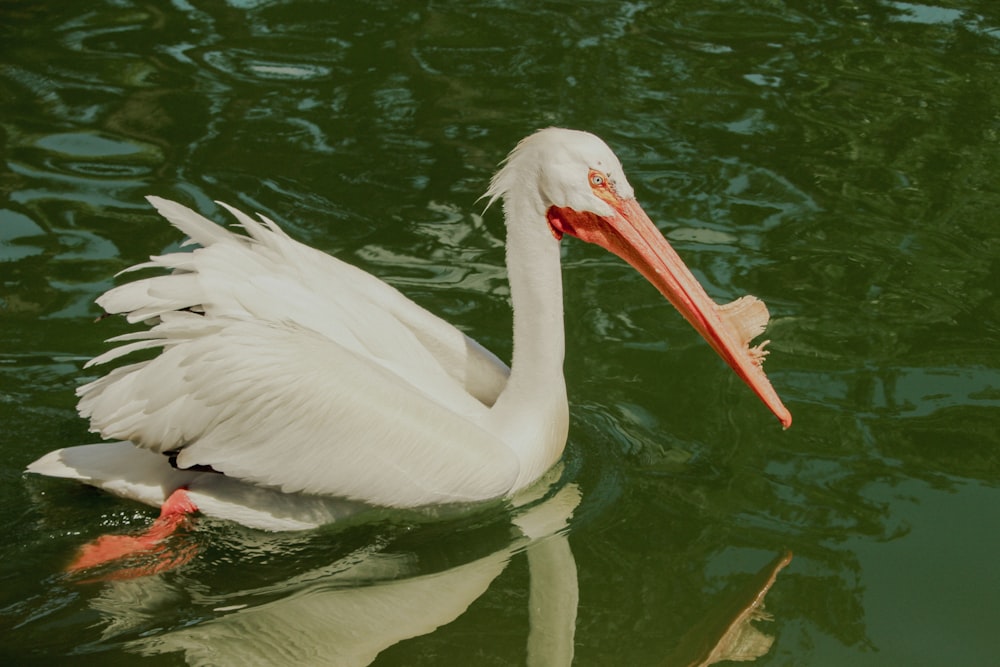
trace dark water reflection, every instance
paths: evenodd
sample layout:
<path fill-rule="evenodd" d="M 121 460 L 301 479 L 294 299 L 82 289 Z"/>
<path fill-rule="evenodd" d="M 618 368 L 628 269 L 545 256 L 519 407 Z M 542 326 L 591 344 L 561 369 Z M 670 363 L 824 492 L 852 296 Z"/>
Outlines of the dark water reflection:
<path fill-rule="evenodd" d="M 500 572 L 452 623 L 384 650 L 377 664 L 522 663 L 527 658 L 529 563 L 503 509 L 439 527 L 400 516 L 305 536 L 247 537 L 232 527 L 206 524 L 195 533 L 206 554 L 188 569 L 162 576 L 167 595 L 151 603 L 114 597 L 114 588 L 74 585 L 57 574 L 77 544 L 104 531 L 146 525 L 152 512 L 75 486 L 21 478 L 24 465 L 51 448 L 91 441 L 72 409 L 82 364 L 125 326 L 111 319 L 94 326 L 93 298 L 113 283 L 114 273 L 178 242 L 141 199 L 148 193 L 177 198 L 221 219 L 213 198 L 272 215 L 297 237 L 374 271 L 509 358 L 509 325 L 500 218 L 476 204 L 496 163 L 517 139 L 540 126 L 558 124 L 593 130 L 617 150 L 646 208 L 719 301 L 754 292 L 771 307 L 769 375 L 795 415 L 795 426 L 783 434 L 683 323 L 617 260 L 582 244 L 566 244 L 567 379 L 574 413 L 564 480 L 582 494 L 568 522 L 580 596 L 574 639 L 577 664 L 661 664 L 720 598 L 787 549 L 796 554 L 767 598 L 775 641 L 761 664 L 991 664 L 1000 648 L 989 620 L 997 618 L 1000 449 L 995 413 L 1000 396 L 1000 248 L 995 219 L 1000 206 L 1000 5 L 987 0 L 713 2 L 675 0 L 663 3 L 230 3 L 8 2 L 0 6 L 0 128 L 3 137 L 0 216 L 0 394 L 3 545 L 0 654 L 16 664 L 133 664 L 135 646 L 215 626 L 219 606 L 281 604 L 302 590 L 287 582 L 372 548 L 413 561 L 411 576 L 433 575 L 496 556 Z M 145 658 L 155 664 L 178 664 L 180 653 Z M 127 608 L 133 623 L 115 625 Z"/>

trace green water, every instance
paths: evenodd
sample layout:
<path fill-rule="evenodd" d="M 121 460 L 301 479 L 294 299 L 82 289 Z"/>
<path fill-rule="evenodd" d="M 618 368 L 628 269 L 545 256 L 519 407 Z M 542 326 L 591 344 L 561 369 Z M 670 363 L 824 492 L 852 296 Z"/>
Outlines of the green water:
<path fill-rule="evenodd" d="M 1000 417 L 1000 232 L 1000 5 L 992 0 L 790 0 L 630 2 L 319 3 L 315 2 L 146 3 L 106 2 L 5 2 L 0 5 L 0 323 L 0 656 L 6 664 L 185 664 L 184 641 L 217 650 L 213 665 L 278 646 L 297 664 L 338 664 L 325 638 L 361 626 L 379 665 L 523 665 L 541 621 L 569 613 L 577 665 L 663 665 L 710 611 L 787 548 L 795 555 L 765 600 L 772 619 L 755 625 L 775 639 L 761 665 L 990 665 L 1000 656 Z M 549 124 L 593 130 L 617 150 L 640 200 L 717 301 L 753 292 L 771 307 L 769 376 L 796 419 L 786 432 L 641 277 L 596 247 L 565 241 L 567 376 L 573 418 L 560 487 L 578 499 L 562 535 L 525 550 L 504 507 L 433 523 L 389 512 L 370 522 L 291 535 L 271 535 L 207 520 L 193 530 L 199 557 L 175 571 L 126 583 L 80 584 L 60 573 L 78 545 L 100 534 L 141 529 L 156 511 L 72 483 L 25 477 L 24 466 L 50 449 L 94 441 L 74 409 L 74 387 L 94 373 L 81 368 L 124 323 L 102 320 L 93 301 L 120 269 L 177 246 L 178 237 L 141 199 L 148 193 L 175 198 L 222 220 L 215 198 L 272 216 L 297 238 L 371 270 L 508 359 L 510 323 L 499 212 L 476 203 L 496 164 L 520 137 Z M 529 614 L 532 573 L 578 586 L 579 605 Z M 475 579 L 484 581 L 443 620 L 430 620 L 433 594 Z M 369 623 L 350 605 L 370 591 L 399 593 Z M 428 623 L 413 639 L 392 639 L 392 633 L 425 614 Z M 537 563 L 570 551 L 573 567 L 542 571 Z"/>

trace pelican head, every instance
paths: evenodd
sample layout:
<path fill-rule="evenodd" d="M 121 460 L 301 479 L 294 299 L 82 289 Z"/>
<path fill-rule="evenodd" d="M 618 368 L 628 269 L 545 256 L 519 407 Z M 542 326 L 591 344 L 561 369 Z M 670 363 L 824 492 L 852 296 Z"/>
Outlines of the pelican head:
<path fill-rule="evenodd" d="M 528 136 L 516 146 L 492 181 L 487 194 L 491 203 L 497 199 L 532 199 L 540 205 L 552 236 L 557 240 L 569 235 L 600 246 L 626 260 L 658 289 L 765 403 L 786 428 L 791 424 L 791 417 L 762 370 L 766 342 L 754 347 L 749 346 L 750 341 L 764 331 L 770 316 L 763 301 L 748 295 L 722 306 L 713 301 L 640 206 L 616 156 L 601 139 L 587 132 L 549 127 Z M 518 214 L 508 210 L 508 227 Z"/>

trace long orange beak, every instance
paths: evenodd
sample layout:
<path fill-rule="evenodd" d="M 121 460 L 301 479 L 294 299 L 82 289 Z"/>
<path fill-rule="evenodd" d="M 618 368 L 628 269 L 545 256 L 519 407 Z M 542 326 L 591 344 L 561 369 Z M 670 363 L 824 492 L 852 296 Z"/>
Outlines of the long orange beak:
<path fill-rule="evenodd" d="M 627 261 L 660 291 L 769 408 L 787 429 L 793 418 L 771 385 L 762 368 L 767 340 L 754 348 L 749 346 L 750 341 L 764 331 L 769 318 L 765 304 L 755 297 L 748 295 L 722 306 L 714 302 L 649 218 L 635 199 L 620 199 L 609 193 L 602 197 L 616 210 L 609 217 L 552 206 L 546 214 L 554 235 L 559 238 L 565 233 L 601 246 Z"/>

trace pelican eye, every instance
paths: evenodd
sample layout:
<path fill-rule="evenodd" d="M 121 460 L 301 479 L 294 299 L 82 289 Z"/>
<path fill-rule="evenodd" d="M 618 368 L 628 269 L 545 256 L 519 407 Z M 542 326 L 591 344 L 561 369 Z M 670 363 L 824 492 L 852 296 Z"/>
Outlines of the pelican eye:
<path fill-rule="evenodd" d="M 589 176 L 591 186 L 595 188 L 603 188 L 607 186 L 609 182 L 609 180 L 606 175 L 596 170 L 591 170 Z"/>

